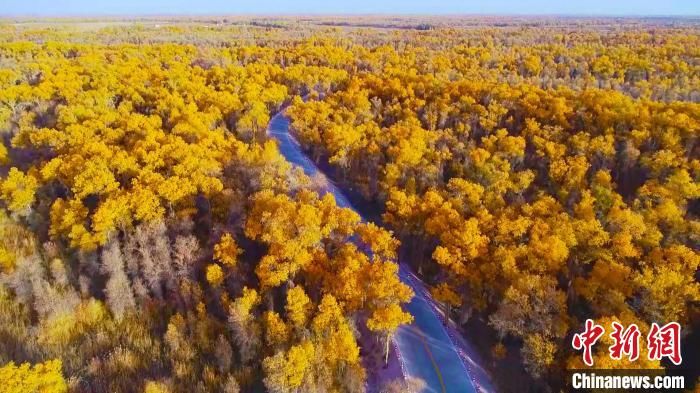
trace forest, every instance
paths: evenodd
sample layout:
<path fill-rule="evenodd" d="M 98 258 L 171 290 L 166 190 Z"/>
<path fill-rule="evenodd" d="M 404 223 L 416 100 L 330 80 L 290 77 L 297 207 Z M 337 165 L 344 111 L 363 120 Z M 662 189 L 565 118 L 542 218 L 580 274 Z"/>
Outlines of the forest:
<path fill-rule="evenodd" d="M 423 18 L 288 18 L 272 19 L 93 21 L 0 21 L 0 379 L 6 392 L 314 392 L 415 391 L 408 383 L 380 377 L 394 332 L 415 320 L 405 308 L 415 293 L 399 276 L 399 260 L 412 268 L 465 336 L 475 340 L 499 391 L 560 391 L 568 369 L 585 367 L 570 341 L 588 319 L 638 325 L 645 336 L 652 323 L 678 322 L 682 326 L 684 363 L 700 365 L 700 116 L 700 23 L 693 19 Z M 321 191 L 317 180 L 287 162 L 266 131 L 272 116 L 284 109 L 291 122 L 291 130 L 311 159 L 328 173 L 373 220 L 365 220 Z M 611 361 L 605 345 L 595 347 L 595 368 L 673 368 L 671 362 L 647 359 Z"/>

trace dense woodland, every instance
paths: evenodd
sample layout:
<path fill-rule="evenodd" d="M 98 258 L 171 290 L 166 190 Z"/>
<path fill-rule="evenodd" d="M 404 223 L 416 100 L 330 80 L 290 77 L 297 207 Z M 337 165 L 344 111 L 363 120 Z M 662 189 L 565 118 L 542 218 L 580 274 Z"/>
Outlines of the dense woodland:
<path fill-rule="evenodd" d="M 461 324 L 480 319 L 498 337 L 491 349 L 495 361 L 514 355 L 536 382 L 549 385 L 560 381 L 564 367 L 583 367 L 580 354 L 571 350 L 571 337 L 589 317 L 608 327 L 612 321 L 638 325 L 646 333 L 651 322 L 680 322 L 687 337 L 698 327 L 700 240 L 700 145 L 700 61 L 698 29 L 662 29 L 603 31 L 538 32 L 529 29 L 476 31 L 467 41 L 459 30 L 435 31 L 408 43 L 376 49 L 384 52 L 378 68 L 372 61 L 349 77 L 344 89 L 304 102 L 297 97 L 289 111 L 295 132 L 314 158 L 334 166 L 337 179 L 380 206 L 383 222 L 402 241 L 401 258 L 408 261 L 434 285 L 434 295 Z M 606 345 L 597 346 L 595 363 L 598 368 L 646 368 L 666 366 L 656 361 L 610 361 Z M 696 339 L 687 341 L 686 353 L 693 353 Z M 516 367 L 504 360 L 501 370 Z"/>
<path fill-rule="evenodd" d="M 698 331 L 700 244 L 700 26 L 692 20 L 507 19 L 467 20 L 334 20 L 314 19 L 109 22 L 33 22 L 0 24 L 0 375 L 13 392 L 177 392 L 181 391 L 362 392 L 383 360 L 383 349 L 397 327 L 413 319 L 402 307 L 414 294 L 398 277 L 397 259 L 413 265 L 454 320 L 468 329 L 477 325 L 497 384 L 526 383 L 539 392 L 561 386 L 564 368 L 581 366 L 581 357 L 569 344 L 587 318 L 638 324 L 645 333 L 651 322 L 681 322 L 687 360 Z M 286 162 L 265 132 L 270 116 L 287 105 L 294 132 L 314 160 L 331 168 L 336 180 L 380 213 L 373 224 L 316 192 L 316 183 Z M 605 346 L 598 346 L 594 363 L 601 368 L 667 368 L 659 361 L 611 362 Z"/>

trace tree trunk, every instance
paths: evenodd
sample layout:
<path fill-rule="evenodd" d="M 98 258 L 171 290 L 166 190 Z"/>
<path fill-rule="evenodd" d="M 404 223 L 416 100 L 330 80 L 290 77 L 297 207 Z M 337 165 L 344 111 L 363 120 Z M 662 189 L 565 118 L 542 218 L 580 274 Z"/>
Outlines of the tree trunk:
<path fill-rule="evenodd" d="M 415 240 L 417 248 L 416 252 L 416 256 L 418 259 L 418 269 L 419 275 L 423 276 L 423 270 L 425 250 L 425 246 L 426 246 L 424 238 L 418 235 L 414 238 L 417 240 Z"/>
<path fill-rule="evenodd" d="M 390 339 L 390 335 L 388 333 L 386 337 L 385 356 L 385 368 L 389 367 L 388 366 L 389 348 Z"/>

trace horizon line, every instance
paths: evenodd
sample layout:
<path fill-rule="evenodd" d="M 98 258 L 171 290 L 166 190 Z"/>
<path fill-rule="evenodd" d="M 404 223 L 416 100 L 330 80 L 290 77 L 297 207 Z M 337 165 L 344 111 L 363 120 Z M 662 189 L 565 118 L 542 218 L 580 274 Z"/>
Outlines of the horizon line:
<path fill-rule="evenodd" d="M 624 14 L 606 13 L 498 13 L 447 13 L 375 12 L 350 12 L 338 13 L 312 12 L 268 13 L 264 12 L 250 13 L 200 13 L 196 12 L 182 13 L 178 12 L 168 13 L 96 13 L 52 14 L 30 13 L 5 14 L 0 11 L 0 19 L 15 18 L 35 18 L 39 19 L 46 18 L 56 19 L 77 18 L 143 18 L 147 17 L 156 18 L 179 17 L 360 17 L 377 16 L 388 17 L 392 16 L 405 17 L 534 17 L 569 17 L 592 18 L 596 17 L 603 18 L 700 18 L 700 14 L 640 14 L 628 13 Z"/>

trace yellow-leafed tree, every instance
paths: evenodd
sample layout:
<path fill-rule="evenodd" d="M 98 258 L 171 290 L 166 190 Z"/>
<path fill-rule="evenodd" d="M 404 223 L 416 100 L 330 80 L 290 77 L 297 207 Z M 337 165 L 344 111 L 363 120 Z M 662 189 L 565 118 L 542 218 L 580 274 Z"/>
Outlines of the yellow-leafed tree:
<path fill-rule="evenodd" d="M 12 362 L 4 366 L 0 367 L 0 380 L 2 383 L 0 390 L 7 393 L 26 393 L 30 392 L 43 393 L 63 393 L 69 391 L 62 374 L 62 366 L 60 360 L 51 360 L 46 362 L 36 364 L 33 366 L 27 363 L 17 366 Z"/>

